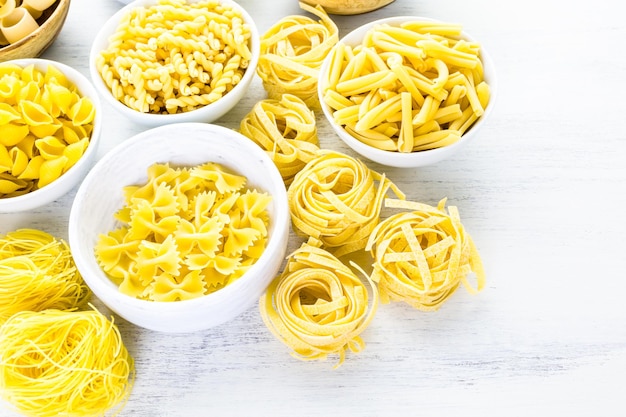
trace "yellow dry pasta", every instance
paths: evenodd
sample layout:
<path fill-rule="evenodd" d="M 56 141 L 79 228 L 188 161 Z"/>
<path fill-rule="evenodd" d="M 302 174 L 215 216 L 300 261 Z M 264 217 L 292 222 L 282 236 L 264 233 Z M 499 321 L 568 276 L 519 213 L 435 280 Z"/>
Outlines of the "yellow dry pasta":
<path fill-rule="evenodd" d="M 171 114 L 191 111 L 217 101 L 234 88 L 241 80 L 251 60 L 251 31 L 242 14 L 235 8 L 215 0 L 159 0 L 155 5 L 137 7 L 131 10 L 121 19 L 115 32 L 110 38 L 108 47 L 100 52 L 96 60 L 97 70 L 115 98 L 127 106 L 143 113 Z"/>
<path fill-rule="evenodd" d="M 387 207 L 399 208 L 405 210 L 382 220 L 369 237 L 366 249 L 374 258 L 373 270 L 371 277 L 378 285 L 382 302 L 402 301 L 420 310 L 429 311 L 438 309 L 455 291 L 461 282 L 471 294 L 479 291 L 485 286 L 485 275 L 481 259 L 473 241 L 462 225 L 457 207 L 453 206 L 445 207 L 446 199 L 441 200 L 437 207 L 409 201 L 389 199 L 385 203 Z M 474 273 L 476 277 L 476 287 L 472 286 L 467 278 L 470 273 Z"/>
<path fill-rule="evenodd" d="M 319 247 L 319 243 L 311 239 L 290 255 L 284 271 L 274 279 L 259 302 L 262 319 L 274 336 L 290 348 L 294 357 L 304 360 L 317 360 L 326 359 L 328 355 L 340 355 L 335 368 L 343 363 L 348 349 L 354 353 L 361 352 L 366 345 L 360 336 L 372 319 L 377 309 L 378 295 L 376 286 L 364 272 L 371 289 L 371 306 L 367 288 L 354 272 L 331 254 Z"/>
<path fill-rule="evenodd" d="M 43 231 L 34 229 L 19 229 L 0 237 L 0 325 L 13 315 L 21 311 L 39 311 L 51 308 L 62 310 L 73 310 L 82 306 L 87 302 L 91 293 L 76 267 L 67 243 Z"/>
<path fill-rule="evenodd" d="M 154 164 L 148 170 L 148 181 L 142 185 L 124 187 L 125 205 L 115 215 L 121 226 L 99 237 L 95 250 L 98 263 L 109 277 L 119 286 L 120 292 L 137 298 L 155 301 L 176 301 L 196 298 L 214 292 L 238 279 L 260 258 L 267 243 L 269 220 L 268 208 L 272 197 L 265 192 L 245 188 L 247 178 L 230 172 L 215 162 L 191 167 L 172 167 L 167 164 Z"/>
<path fill-rule="evenodd" d="M 376 25 L 366 34 L 360 44 L 352 46 L 340 42 L 332 49 L 328 71 L 324 76 L 324 102 L 331 110 L 334 120 L 360 141 L 370 146 L 383 150 L 406 153 L 439 148 L 457 142 L 483 114 L 490 100 L 489 87 L 484 77 L 479 44 L 462 39 L 461 26 L 447 23 L 415 21 L 394 26 L 387 24 Z"/>
<path fill-rule="evenodd" d="M 135 373 L 134 362 L 126 348 L 116 325 L 96 310 L 70 312 L 52 309 L 39 312 L 21 312 L 11 317 L 0 329 L 0 396 L 17 411 L 28 416 L 39 417 L 73 416 L 82 417 L 102 415 L 109 411 L 118 412 L 122 409 L 131 392 Z"/>
<path fill-rule="evenodd" d="M 295 230 L 300 235 L 312 237 L 322 242 L 324 248 L 332 251 L 334 255 L 340 257 L 346 254 L 363 249 L 371 233 L 379 222 L 380 213 L 386 193 L 390 188 L 399 198 L 404 198 L 404 194 L 384 175 L 371 170 L 360 160 L 335 151 L 322 150 L 315 159 L 309 161 L 297 175 L 288 189 L 288 198 L 292 222 Z"/>
<path fill-rule="evenodd" d="M 319 108 L 319 100 L 317 94 L 317 83 L 322 62 L 331 50 L 338 40 L 338 29 L 334 22 L 329 18 L 321 6 L 313 7 L 300 2 L 300 8 L 318 17 L 319 22 L 306 16 L 294 15 L 282 18 L 261 36 L 261 53 L 257 70 L 270 99 L 279 100 L 282 94 L 289 93 L 301 98 L 310 108 L 315 109 Z"/>
<path fill-rule="evenodd" d="M 75 165 L 85 152 L 90 142 L 96 110 L 91 99 L 81 95 L 76 86 L 67 79 L 65 75 L 52 65 L 48 66 L 45 71 L 40 71 L 33 65 L 21 66 L 9 62 L 0 64 L 0 198 L 18 196 L 43 187 L 54 181 Z"/>
<path fill-rule="evenodd" d="M 290 185 L 294 177 L 304 166 L 308 162 L 315 157 L 319 149 L 315 115 L 301 99 L 291 94 L 284 94 L 279 100 L 267 99 L 257 102 L 253 108 L 242 120 L 240 124 L 240 132 L 252 140 L 266 151 L 279 170 L 286 186 Z"/>
<path fill-rule="evenodd" d="M 26 7 L 18 6 L 17 8 L 15 0 L 4 1 L 4 5 L 0 5 L 0 30 L 7 45 L 8 44 L 14 44 L 27 37 L 38 29 L 39 25 L 35 18 Z"/>

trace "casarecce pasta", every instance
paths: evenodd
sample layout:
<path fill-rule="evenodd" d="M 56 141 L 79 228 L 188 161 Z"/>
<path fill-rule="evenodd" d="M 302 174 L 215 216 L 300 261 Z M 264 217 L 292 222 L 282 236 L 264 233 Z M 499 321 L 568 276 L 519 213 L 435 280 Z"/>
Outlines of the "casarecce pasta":
<path fill-rule="evenodd" d="M 324 80 L 324 103 L 330 107 L 335 121 L 361 142 L 382 150 L 407 153 L 438 148 L 456 143 L 484 112 L 490 97 L 489 87 L 484 77 L 479 44 L 462 39 L 461 26 L 447 23 L 414 21 L 398 25 L 380 24 L 371 28 L 358 45 L 352 46 L 339 42 L 330 53 L 330 64 Z"/>

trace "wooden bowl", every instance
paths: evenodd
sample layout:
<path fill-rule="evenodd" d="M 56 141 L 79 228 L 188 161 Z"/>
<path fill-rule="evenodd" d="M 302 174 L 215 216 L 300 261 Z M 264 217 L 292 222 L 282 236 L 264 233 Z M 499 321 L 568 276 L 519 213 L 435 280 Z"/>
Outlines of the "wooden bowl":
<path fill-rule="evenodd" d="M 313 6 L 318 5 L 322 6 L 327 13 L 339 15 L 351 15 L 369 12 L 382 7 L 394 1 L 395 0 L 301 0 L 305 3 Z"/>
<path fill-rule="evenodd" d="M 16 59 L 25 58 L 34 58 L 40 56 L 53 42 L 59 34 L 67 16 L 69 10 L 70 0 L 57 0 L 54 4 L 44 11 L 37 21 L 39 28 L 29 35 L 15 43 L 0 47 L 0 62 Z"/>

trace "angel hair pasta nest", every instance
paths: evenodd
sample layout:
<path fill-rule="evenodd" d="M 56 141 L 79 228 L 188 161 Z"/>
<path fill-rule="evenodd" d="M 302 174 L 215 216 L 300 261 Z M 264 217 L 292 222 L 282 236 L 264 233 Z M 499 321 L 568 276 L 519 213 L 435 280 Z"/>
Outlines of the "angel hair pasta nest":
<path fill-rule="evenodd" d="M 11 317 L 0 329 L 0 396 L 18 411 L 28 416 L 39 417 L 73 416 L 80 417 L 97 416 L 116 406 L 123 406 L 131 391 L 134 378 L 134 363 L 125 346 L 116 325 L 96 310 L 70 312 L 51 309 L 40 312 L 21 312 Z"/>
<path fill-rule="evenodd" d="M 43 231 L 32 229 L 19 229 L 0 237 L 0 325 L 13 315 L 22 311 L 39 311 L 51 308 L 62 310 L 71 310 L 84 305 L 92 294 L 76 267 L 68 245 L 64 242 Z"/>

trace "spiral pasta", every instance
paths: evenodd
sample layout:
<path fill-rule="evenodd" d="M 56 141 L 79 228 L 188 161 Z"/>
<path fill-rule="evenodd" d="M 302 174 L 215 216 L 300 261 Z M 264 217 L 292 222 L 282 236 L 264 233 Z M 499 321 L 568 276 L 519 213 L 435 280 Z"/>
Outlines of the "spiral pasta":
<path fill-rule="evenodd" d="M 75 265 L 68 244 L 43 231 L 32 229 L 20 229 L 0 237 L 0 325 L 20 311 L 39 311 L 51 308 L 62 310 L 73 310 L 85 304 L 91 293 Z"/>
<path fill-rule="evenodd" d="M 170 114 L 190 111 L 217 101 L 235 87 L 241 80 L 252 57 L 250 49 L 251 31 L 241 12 L 234 8 L 214 0 L 159 0 L 155 5 L 134 8 L 122 18 L 106 49 L 100 52 L 96 61 L 96 66 L 103 80 L 115 98 L 130 108 L 145 113 L 157 113 Z"/>
<path fill-rule="evenodd" d="M 40 71 L 33 65 L 21 66 L 8 62 L 0 65 L 0 198 L 4 198 L 22 195 L 50 184 L 74 166 L 85 152 L 90 143 L 96 111 L 93 103 L 88 97 L 82 96 L 75 85 L 69 81 L 63 73 L 51 64 L 44 71 Z"/>
<path fill-rule="evenodd" d="M 321 6 L 313 7 L 300 2 L 302 9 L 320 18 L 318 22 L 306 16 L 297 15 L 284 17 L 271 27 L 261 38 L 261 53 L 257 70 L 270 99 L 279 99 L 282 94 L 289 93 L 301 98 L 309 107 L 314 109 L 319 108 L 319 101 L 317 97 L 317 82 L 322 62 L 332 48 L 338 41 L 338 29 L 334 22 L 328 17 Z"/>
<path fill-rule="evenodd" d="M 353 271 L 328 252 L 319 247 L 319 242 L 311 239 L 289 256 L 285 269 L 270 285 L 266 293 L 261 297 L 259 305 L 262 318 L 269 330 L 281 341 L 293 350 L 292 355 L 298 359 L 307 360 L 326 359 L 329 354 L 339 354 L 339 359 L 335 368 L 343 363 L 348 349 L 354 353 L 361 352 L 365 345 L 360 335 L 370 323 L 377 309 L 378 301 L 378 293 L 375 285 L 364 272 L 372 290 L 371 304 L 368 308 L 368 292 L 366 287 Z"/>
<path fill-rule="evenodd" d="M 34 417 L 55 417 L 61 415 L 83 417 L 102 415 L 115 407 L 120 410 L 130 394 L 134 380 L 134 362 L 127 350 L 116 325 L 96 310 L 70 312 L 51 309 L 38 312 L 21 312 L 11 317 L 0 329 L 0 396 L 19 412 Z"/>
<path fill-rule="evenodd" d="M 243 118 L 240 124 L 240 133 L 251 139 L 267 152 L 279 170 L 286 186 L 290 185 L 294 177 L 304 166 L 308 162 L 315 157 L 319 149 L 319 145 L 315 117 L 313 113 L 300 98 L 290 94 L 283 94 L 279 100 L 271 99 L 262 100 L 256 103 L 252 110 Z"/>
<path fill-rule="evenodd" d="M 322 150 L 315 159 L 311 160 L 297 175 L 288 189 L 288 197 L 291 216 L 295 231 L 301 235 L 312 237 L 321 241 L 325 248 L 332 251 L 338 257 L 364 248 L 371 233 L 379 222 L 380 212 L 386 193 L 390 188 L 399 198 L 404 198 L 404 194 L 384 175 L 371 170 L 360 160 L 335 151 Z"/>
<path fill-rule="evenodd" d="M 389 199 L 385 202 L 387 207 L 401 208 L 407 210 L 388 217 L 375 228 L 368 241 L 366 249 L 371 252 L 374 258 L 374 267 L 371 277 L 378 285 L 382 302 L 403 301 L 419 310 L 430 311 L 438 309 L 455 291 L 462 282 L 470 293 L 475 293 L 484 287 L 485 277 L 481 259 L 472 239 L 461 223 L 458 209 L 454 206 L 449 206 L 446 213 L 444 199 L 435 207 L 415 202 Z M 474 272 L 478 281 L 475 289 L 466 278 L 470 272 Z"/>

